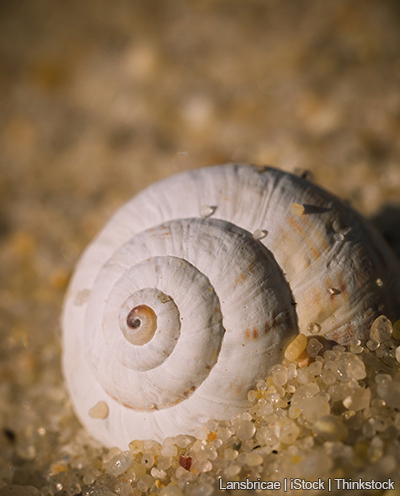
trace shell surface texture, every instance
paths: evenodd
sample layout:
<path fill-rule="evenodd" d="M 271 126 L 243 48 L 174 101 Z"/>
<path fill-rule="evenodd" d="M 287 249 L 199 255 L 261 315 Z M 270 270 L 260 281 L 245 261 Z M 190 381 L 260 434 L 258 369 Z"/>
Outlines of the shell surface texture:
<path fill-rule="evenodd" d="M 354 338 L 368 337 L 370 323 L 380 314 L 398 319 L 400 273 L 397 260 L 369 223 L 347 205 L 305 179 L 268 167 L 228 164 L 183 172 L 152 185 L 134 197 L 119 210 L 87 249 L 78 264 L 66 296 L 63 315 L 63 369 L 76 412 L 91 434 L 107 445 L 125 449 L 133 439 L 162 439 L 182 433 L 193 433 L 194 429 L 209 419 L 229 419 L 248 408 L 247 392 L 282 358 L 286 347 L 298 333 L 316 334 L 346 345 Z"/>

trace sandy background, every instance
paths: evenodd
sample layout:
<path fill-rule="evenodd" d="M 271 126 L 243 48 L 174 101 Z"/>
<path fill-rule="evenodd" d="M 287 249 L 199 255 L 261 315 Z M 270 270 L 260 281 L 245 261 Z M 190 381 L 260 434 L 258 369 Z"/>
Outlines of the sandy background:
<path fill-rule="evenodd" d="M 214 0 L 95 0 L 39 1 L 16 0 L 0 3 L 0 480 L 32 483 L 34 472 L 47 466 L 49 454 L 60 441 L 64 421 L 71 431 L 78 426 L 64 419 L 62 407 L 68 401 L 64 394 L 60 369 L 59 315 L 66 284 L 80 253 L 109 217 L 126 200 L 149 183 L 188 168 L 234 161 L 273 165 L 288 170 L 309 169 L 318 183 L 348 200 L 365 215 L 376 218 L 394 246 L 400 247 L 400 5 L 398 1 Z"/>

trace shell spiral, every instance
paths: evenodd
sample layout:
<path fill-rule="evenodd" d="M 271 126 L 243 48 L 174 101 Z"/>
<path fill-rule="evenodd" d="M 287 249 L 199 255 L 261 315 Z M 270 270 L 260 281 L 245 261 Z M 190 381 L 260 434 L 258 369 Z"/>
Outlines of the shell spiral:
<path fill-rule="evenodd" d="M 153 185 L 137 195 L 118 211 L 82 256 L 71 282 L 66 298 L 63 315 L 64 373 L 78 416 L 91 433 L 105 444 L 125 448 L 132 439 L 158 439 L 184 432 L 189 433 L 209 418 L 227 419 L 247 408 L 247 391 L 282 358 L 285 347 L 298 332 L 308 334 L 316 330 L 326 338 L 347 344 L 353 336 L 366 337 L 371 321 L 382 313 L 393 319 L 400 306 L 400 271 L 396 260 L 381 238 L 361 216 L 336 198 L 302 178 L 275 169 L 241 165 L 224 165 L 184 172 Z M 103 414 L 97 417 L 88 413 L 96 405 L 103 405 Z"/>

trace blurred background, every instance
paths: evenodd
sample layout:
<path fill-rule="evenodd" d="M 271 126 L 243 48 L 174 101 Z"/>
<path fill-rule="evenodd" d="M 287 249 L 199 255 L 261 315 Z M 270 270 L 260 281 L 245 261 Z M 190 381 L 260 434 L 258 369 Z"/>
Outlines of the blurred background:
<path fill-rule="evenodd" d="M 59 318 L 64 290 L 80 253 L 116 209 L 136 192 L 156 180 L 184 169 L 232 161 L 272 165 L 290 171 L 309 169 L 317 183 L 348 200 L 365 215 L 373 217 L 395 246 L 400 243 L 400 3 L 396 0 L 362 0 L 326 2 L 295 0 L 67 0 L 62 2 L 15 0 L 0 3 L 0 447 L 0 476 L 9 481 L 15 474 L 23 482 L 22 464 L 46 464 L 48 454 L 73 425 L 60 371 Z"/>

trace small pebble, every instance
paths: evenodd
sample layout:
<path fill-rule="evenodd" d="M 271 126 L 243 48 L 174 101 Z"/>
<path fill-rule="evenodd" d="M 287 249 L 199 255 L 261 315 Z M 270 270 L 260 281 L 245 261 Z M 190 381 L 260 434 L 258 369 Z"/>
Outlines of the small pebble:
<path fill-rule="evenodd" d="M 184 496 L 184 494 L 182 490 L 179 486 L 174 483 L 172 483 L 167 486 L 160 489 L 160 496 Z"/>
<path fill-rule="evenodd" d="M 134 462 L 127 468 L 129 469 L 126 470 L 128 474 L 132 474 L 134 476 L 135 480 L 145 474 L 147 470 L 145 466 L 140 463 Z"/>
<path fill-rule="evenodd" d="M 99 401 L 98 403 L 89 410 L 89 416 L 94 419 L 105 419 L 108 417 L 109 413 L 109 408 L 106 402 L 104 401 Z"/>
<path fill-rule="evenodd" d="M 307 347 L 307 351 L 310 357 L 316 357 L 323 348 L 322 344 L 319 340 L 315 338 L 312 338 L 308 340 Z"/>
<path fill-rule="evenodd" d="M 256 392 L 254 390 L 250 390 L 247 395 L 247 399 L 251 402 L 253 402 L 257 399 Z"/>
<path fill-rule="evenodd" d="M 314 380 L 314 376 L 307 366 L 304 367 L 300 368 L 297 373 L 297 381 L 301 384 L 306 384 Z"/>
<path fill-rule="evenodd" d="M 284 354 L 285 358 L 289 360 L 289 361 L 293 361 L 297 359 L 302 352 L 306 349 L 307 345 L 307 337 L 303 334 L 299 334 L 289 345 L 286 349 Z"/>
<path fill-rule="evenodd" d="M 308 368 L 311 373 L 315 376 L 319 376 L 321 372 L 323 366 L 322 362 L 314 362 L 310 364 Z"/>
<path fill-rule="evenodd" d="M 302 409 L 302 413 L 305 419 L 310 422 L 315 422 L 317 419 L 330 413 L 330 407 L 328 402 L 322 397 L 318 396 L 315 396 L 302 401 L 297 405 Z"/>
<path fill-rule="evenodd" d="M 368 349 L 372 351 L 376 351 L 379 347 L 380 346 L 380 342 L 377 340 L 371 339 L 367 341 L 366 345 Z"/>
<path fill-rule="evenodd" d="M 259 240 L 263 239 L 267 236 L 268 232 L 269 231 L 265 230 L 257 229 L 253 234 L 253 238 L 257 240 Z"/>
<path fill-rule="evenodd" d="M 153 467 L 150 472 L 152 477 L 155 479 L 164 479 L 167 477 L 167 473 L 163 470 L 155 467 Z"/>
<path fill-rule="evenodd" d="M 308 333 L 313 334 L 317 334 L 320 332 L 321 328 L 321 327 L 318 323 L 312 322 L 307 325 L 307 329 Z"/>
<path fill-rule="evenodd" d="M 217 209 L 217 207 L 216 206 L 204 205 L 200 210 L 200 217 L 204 218 L 208 218 L 212 216 L 215 212 Z"/>
<path fill-rule="evenodd" d="M 295 363 L 289 363 L 288 368 L 287 366 L 288 374 L 288 380 L 292 380 L 292 379 L 296 378 L 297 374 L 297 368 Z"/>
<path fill-rule="evenodd" d="M 144 445 L 143 441 L 139 440 L 135 440 L 129 443 L 129 445 L 130 450 L 133 454 L 137 454 L 144 451 Z"/>
<path fill-rule="evenodd" d="M 192 457 L 181 454 L 179 458 L 179 465 L 187 471 L 190 470 L 192 463 Z"/>
<path fill-rule="evenodd" d="M 142 465 L 143 465 L 148 469 L 149 469 L 154 466 L 155 459 L 154 455 L 147 453 L 145 454 L 144 454 L 141 460 Z"/>
<path fill-rule="evenodd" d="M 354 337 L 351 341 L 350 344 L 349 351 L 354 354 L 361 354 L 364 349 L 362 345 L 361 347 L 361 341 L 358 339 Z"/>
<path fill-rule="evenodd" d="M 352 379 L 359 380 L 363 380 L 366 376 L 366 372 L 364 362 L 357 356 L 351 353 L 345 352 L 341 356 L 338 360 L 333 361 L 330 367 L 331 371 L 338 380 L 346 382 Z"/>
<path fill-rule="evenodd" d="M 204 472 L 202 473 L 208 472 L 212 470 L 212 464 L 210 461 L 206 460 L 196 460 L 194 464 L 194 468 L 199 472 Z"/>
<path fill-rule="evenodd" d="M 116 476 L 120 475 L 126 471 L 133 461 L 133 455 L 131 451 L 126 451 L 116 455 L 105 465 L 106 473 L 112 475 Z"/>
<path fill-rule="evenodd" d="M 391 321 L 385 316 L 381 315 L 372 323 L 370 333 L 370 339 L 381 343 L 387 340 L 392 336 L 393 328 Z"/>
<path fill-rule="evenodd" d="M 392 335 L 394 339 L 399 340 L 400 340 L 400 319 L 393 324 L 393 331 Z"/>
<path fill-rule="evenodd" d="M 241 470 L 242 467 L 240 465 L 230 464 L 225 471 L 225 475 L 228 479 L 233 477 L 239 474 Z"/>
<path fill-rule="evenodd" d="M 256 383 L 256 387 L 258 391 L 266 391 L 268 386 L 264 380 L 260 380 Z"/>
<path fill-rule="evenodd" d="M 140 491 L 145 492 L 149 490 L 155 482 L 152 476 L 148 474 L 141 475 L 137 483 L 137 487 Z"/>
<path fill-rule="evenodd" d="M 242 441 L 250 439 L 254 436 L 256 429 L 254 425 L 254 423 L 249 420 L 243 420 L 239 425 L 236 430 L 236 434 L 238 438 Z"/>
<path fill-rule="evenodd" d="M 273 381 L 276 386 L 283 386 L 287 383 L 288 377 L 288 369 L 282 365 L 275 365 L 271 370 L 272 377 Z"/>
<path fill-rule="evenodd" d="M 399 409 L 400 407 L 400 382 L 394 381 L 385 381 L 378 384 L 377 388 L 377 392 L 379 396 L 383 399 L 388 406 Z"/>
<path fill-rule="evenodd" d="M 296 203 L 292 203 L 292 209 L 295 214 L 299 216 L 301 216 L 305 213 L 305 209 L 304 205 Z"/>
<path fill-rule="evenodd" d="M 163 446 L 161 450 L 161 455 L 165 457 L 174 457 L 176 456 L 178 452 L 178 448 L 174 445 L 166 445 L 168 446 Z"/>
<path fill-rule="evenodd" d="M 171 467 L 172 461 L 172 457 L 170 457 L 162 456 L 162 455 L 157 457 L 157 467 L 163 470 L 167 470 Z"/>
<path fill-rule="evenodd" d="M 281 443 L 290 445 L 294 443 L 298 436 L 300 432 L 299 428 L 293 420 L 289 418 L 283 418 L 275 423 L 274 433 L 277 438 Z"/>
<path fill-rule="evenodd" d="M 257 466 L 262 464 L 263 462 L 263 457 L 259 454 L 255 452 L 249 452 L 251 453 L 247 453 L 246 460 L 246 464 L 251 467 Z"/>
<path fill-rule="evenodd" d="M 312 429 L 314 433 L 319 436 L 323 439 L 327 441 L 341 441 L 345 439 L 347 435 L 347 429 L 344 424 L 341 418 L 337 417 L 333 415 L 326 415 L 317 419 L 313 425 Z"/>
<path fill-rule="evenodd" d="M 298 367 L 300 368 L 308 366 L 311 361 L 311 358 L 306 349 L 298 356 L 297 361 Z"/>
<path fill-rule="evenodd" d="M 352 390 L 352 392 L 343 400 L 343 404 L 347 409 L 355 411 L 359 411 L 364 409 L 368 407 L 370 402 L 371 396 L 371 390 L 368 388 L 363 388 L 359 387 Z"/>
<path fill-rule="evenodd" d="M 345 237 L 343 233 L 335 233 L 334 236 L 333 235 L 335 241 L 342 241 L 346 238 Z"/>

